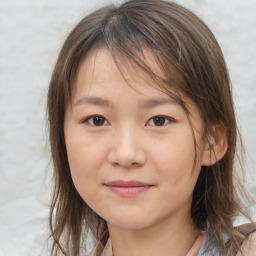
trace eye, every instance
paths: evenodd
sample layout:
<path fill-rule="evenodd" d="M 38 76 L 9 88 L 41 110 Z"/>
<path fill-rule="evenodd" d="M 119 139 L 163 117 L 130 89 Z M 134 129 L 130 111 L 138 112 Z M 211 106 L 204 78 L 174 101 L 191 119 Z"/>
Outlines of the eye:
<path fill-rule="evenodd" d="M 87 118 L 83 121 L 83 123 L 87 123 L 92 126 L 104 126 L 109 125 L 109 122 L 103 117 L 98 115 L 95 115 L 91 116 Z"/>
<path fill-rule="evenodd" d="M 174 121 L 174 120 L 168 117 L 164 116 L 156 116 L 152 118 L 147 122 L 147 125 L 152 126 L 164 126 L 169 123 Z"/>

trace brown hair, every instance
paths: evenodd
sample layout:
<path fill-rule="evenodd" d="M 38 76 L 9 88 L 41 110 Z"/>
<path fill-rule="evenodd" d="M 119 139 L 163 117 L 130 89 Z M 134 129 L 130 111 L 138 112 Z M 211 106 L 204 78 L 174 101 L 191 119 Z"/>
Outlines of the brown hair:
<path fill-rule="evenodd" d="M 226 129 L 228 144 L 228 150 L 224 157 L 214 165 L 202 168 L 194 190 L 191 214 L 196 226 L 200 229 L 204 229 L 208 220 L 211 232 L 216 238 L 220 251 L 225 255 L 232 255 L 233 251 L 238 249 L 239 245 L 236 239 L 237 234 L 233 227 L 234 218 L 240 214 L 245 214 L 240 205 L 234 182 L 234 160 L 238 134 L 228 72 L 222 52 L 214 36 L 207 26 L 195 15 L 178 4 L 159 0 L 133 0 L 126 2 L 119 6 L 110 5 L 102 8 L 90 14 L 80 21 L 67 38 L 62 48 L 52 75 L 48 93 L 48 102 L 49 132 L 54 174 L 54 188 L 50 214 L 50 229 L 53 242 L 51 255 L 57 255 L 61 250 L 64 255 L 75 256 L 79 255 L 81 246 L 85 248 L 84 239 L 89 229 L 98 242 L 107 228 L 106 222 L 88 207 L 76 190 L 71 178 L 64 137 L 64 120 L 66 104 L 70 104 L 73 85 L 80 65 L 84 58 L 94 49 L 104 46 L 110 51 L 118 67 L 121 67 L 120 58 L 137 66 L 157 82 L 160 87 L 181 104 L 191 123 L 189 111 L 181 96 L 185 95 L 196 103 L 203 119 L 205 131 L 205 138 L 212 133 L 212 126 L 217 124 Z M 165 77 L 160 79 L 149 67 L 143 53 L 143 49 L 148 49 L 154 56 Z M 224 234 L 230 238 L 230 243 L 225 243 Z"/>

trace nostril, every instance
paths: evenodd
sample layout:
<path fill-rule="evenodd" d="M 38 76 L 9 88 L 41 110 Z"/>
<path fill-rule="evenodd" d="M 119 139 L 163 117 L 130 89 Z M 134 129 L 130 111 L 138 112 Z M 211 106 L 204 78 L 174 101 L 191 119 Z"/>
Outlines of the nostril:
<path fill-rule="evenodd" d="M 138 167 L 140 164 L 136 162 L 134 162 L 126 165 L 129 167 Z M 117 162 L 115 162 L 111 164 L 116 167 L 120 166 L 121 165 Z"/>
<path fill-rule="evenodd" d="M 126 169 L 135 168 L 142 166 L 145 163 L 146 159 L 145 152 L 136 148 L 132 148 L 124 145 L 120 146 L 120 144 L 118 148 L 111 149 L 107 157 L 107 160 L 112 166 L 117 167 L 122 167 Z"/>
<path fill-rule="evenodd" d="M 133 167 L 137 167 L 139 164 L 140 163 L 134 162 L 130 165 Z"/>

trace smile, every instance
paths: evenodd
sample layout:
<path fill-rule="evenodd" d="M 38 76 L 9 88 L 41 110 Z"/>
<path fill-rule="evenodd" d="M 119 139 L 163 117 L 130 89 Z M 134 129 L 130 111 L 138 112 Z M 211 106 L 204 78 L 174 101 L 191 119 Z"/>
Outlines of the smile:
<path fill-rule="evenodd" d="M 114 181 L 104 184 L 107 188 L 116 194 L 123 197 L 130 197 L 135 196 L 139 194 L 148 190 L 154 186 L 150 184 L 146 184 L 138 181 L 127 181 L 117 180 L 115 181 Z"/>

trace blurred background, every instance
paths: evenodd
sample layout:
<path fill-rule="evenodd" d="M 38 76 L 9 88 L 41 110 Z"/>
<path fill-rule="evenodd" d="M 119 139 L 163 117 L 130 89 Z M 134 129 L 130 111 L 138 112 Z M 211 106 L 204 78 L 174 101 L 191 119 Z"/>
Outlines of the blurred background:
<path fill-rule="evenodd" d="M 16 1 L 0 0 L 0 148 L 0 256 L 28 256 L 49 255 L 47 248 L 48 225 L 47 220 L 48 214 L 49 196 L 51 191 L 50 182 L 51 174 L 49 150 L 47 139 L 46 108 L 46 97 L 49 80 L 60 48 L 69 31 L 85 14 L 106 3 L 121 2 L 117 1 L 54 0 L 22 0 Z M 234 91 L 234 98 L 239 125 L 243 136 L 247 153 L 246 170 L 246 186 L 256 199 L 256 174 L 255 170 L 256 158 L 256 34 L 256 0 L 214 0 L 177 0 L 176 2 L 182 4 L 192 10 L 208 24 L 217 38 L 221 46 L 229 68 Z M 256 215 L 252 208 L 251 210 L 256 220 Z"/>

